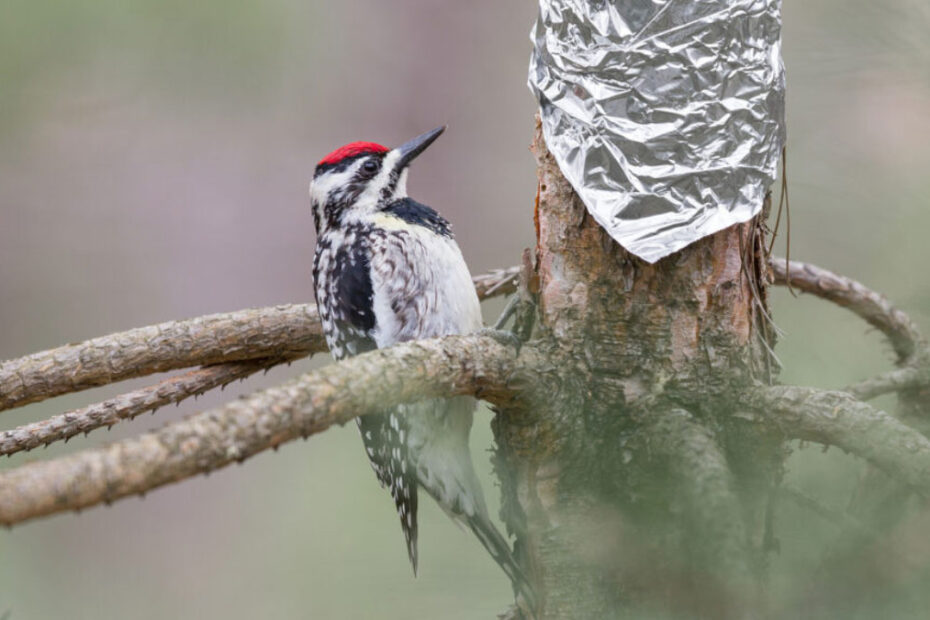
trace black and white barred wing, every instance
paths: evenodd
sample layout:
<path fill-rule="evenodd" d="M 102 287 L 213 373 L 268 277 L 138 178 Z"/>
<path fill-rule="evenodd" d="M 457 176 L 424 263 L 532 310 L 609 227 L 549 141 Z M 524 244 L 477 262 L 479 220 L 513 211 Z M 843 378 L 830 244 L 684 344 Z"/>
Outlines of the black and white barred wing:
<path fill-rule="evenodd" d="M 338 231 L 325 235 L 318 240 L 314 260 L 314 293 L 327 343 L 334 358 L 338 360 L 376 348 L 372 333 L 376 324 L 372 306 L 373 293 L 370 272 L 370 253 L 368 239 L 357 230 L 350 228 L 344 232 Z"/>
<path fill-rule="evenodd" d="M 397 511 L 405 538 L 409 558 L 415 575 L 418 567 L 417 537 L 418 533 L 417 509 L 418 505 L 418 488 L 415 470 L 411 463 L 406 441 L 407 428 L 405 417 L 395 409 L 387 412 L 359 417 L 357 421 L 370 462 L 381 485 L 389 489 Z"/>
<path fill-rule="evenodd" d="M 327 343 L 334 358 L 338 360 L 376 349 L 377 345 L 372 335 L 376 325 L 370 269 L 371 259 L 368 235 L 350 226 L 344 233 L 336 231 L 318 241 L 314 264 L 314 289 Z M 389 488 L 401 521 L 409 556 L 415 572 L 417 568 L 417 483 L 405 441 L 407 433 L 406 420 L 393 409 L 361 417 L 357 421 L 370 462 L 381 485 Z"/>

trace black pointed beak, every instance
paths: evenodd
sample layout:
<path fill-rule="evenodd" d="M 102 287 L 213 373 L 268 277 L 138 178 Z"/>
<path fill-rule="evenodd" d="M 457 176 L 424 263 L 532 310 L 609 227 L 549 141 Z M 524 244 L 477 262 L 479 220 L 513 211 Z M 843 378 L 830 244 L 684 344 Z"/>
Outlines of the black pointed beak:
<path fill-rule="evenodd" d="M 400 158 L 396 164 L 398 171 L 406 167 L 433 142 L 442 134 L 446 127 L 442 126 L 418 136 L 407 142 L 396 149 L 400 154 Z"/>

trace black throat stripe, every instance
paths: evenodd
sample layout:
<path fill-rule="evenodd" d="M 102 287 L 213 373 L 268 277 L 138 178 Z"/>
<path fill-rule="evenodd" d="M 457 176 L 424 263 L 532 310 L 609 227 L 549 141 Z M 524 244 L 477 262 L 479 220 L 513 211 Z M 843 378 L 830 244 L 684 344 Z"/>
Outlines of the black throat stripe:
<path fill-rule="evenodd" d="M 450 224 L 433 209 L 409 198 L 403 198 L 392 203 L 383 209 L 384 212 L 393 215 L 410 224 L 424 227 L 442 236 L 449 238 L 453 237 Z"/>

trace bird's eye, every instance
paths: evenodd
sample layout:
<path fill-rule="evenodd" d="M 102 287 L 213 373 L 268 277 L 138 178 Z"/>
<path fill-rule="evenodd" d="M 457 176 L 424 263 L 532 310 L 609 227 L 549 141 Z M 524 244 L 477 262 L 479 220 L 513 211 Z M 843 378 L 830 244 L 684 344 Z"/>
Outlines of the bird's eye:
<path fill-rule="evenodd" d="M 375 160 L 368 160 L 363 164 L 362 168 L 366 173 L 373 174 L 377 172 L 379 168 L 379 163 Z"/>

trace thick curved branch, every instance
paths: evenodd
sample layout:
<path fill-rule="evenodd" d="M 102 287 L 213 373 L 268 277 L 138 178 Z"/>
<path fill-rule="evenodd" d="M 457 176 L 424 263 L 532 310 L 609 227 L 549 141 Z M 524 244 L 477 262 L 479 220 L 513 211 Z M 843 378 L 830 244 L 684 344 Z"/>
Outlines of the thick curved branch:
<path fill-rule="evenodd" d="M 173 321 L 113 334 L 0 363 L 0 411 L 68 393 L 154 373 L 191 367 L 262 358 L 285 357 L 291 359 L 326 350 L 315 305 L 296 304 L 204 316 L 182 321 Z M 513 292 L 518 278 L 518 267 L 512 267 L 477 276 L 473 279 L 480 298 L 484 299 Z"/>
<path fill-rule="evenodd" d="M 803 291 L 833 302 L 852 311 L 880 331 L 889 339 L 900 361 L 906 361 L 926 345 L 919 330 L 907 314 L 894 307 L 885 297 L 854 280 L 811 264 L 795 261 L 786 262 L 785 258 L 771 257 L 769 263 L 775 278 L 775 284 L 783 285 L 788 284 Z"/>
<path fill-rule="evenodd" d="M 325 348 L 316 308 L 312 305 L 288 305 L 204 316 L 184 321 L 175 321 L 139 328 L 41 352 L 0 364 L 0 411 L 59 395 L 149 374 L 196 366 L 259 358 L 300 357 Z"/>
<path fill-rule="evenodd" d="M 0 433 L 0 455 L 10 455 L 61 440 L 66 440 L 81 433 L 85 434 L 103 426 L 111 426 L 122 420 L 132 419 L 141 414 L 169 404 L 177 404 L 189 397 L 198 395 L 282 363 L 288 362 L 288 358 L 268 358 L 227 363 L 195 369 L 181 375 L 170 377 L 156 384 L 38 422 L 25 425 Z"/>
<path fill-rule="evenodd" d="M 47 514 L 83 508 L 137 494 L 202 473 L 209 472 L 296 438 L 321 432 L 330 426 L 407 401 L 480 392 L 482 399 L 513 409 L 516 393 L 540 393 L 544 385 L 536 368 L 541 366 L 535 348 L 525 345 L 519 354 L 489 337 L 461 336 L 402 344 L 392 348 L 375 351 L 313 371 L 291 381 L 128 440 L 48 461 L 31 463 L 0 473 L 0 523 L 10 525 Z"/>
<path fill-rule="evenodd" d="M 867 460 L 893 477 L 901 480 L 925 497 L 930 497 L 930 441 L 921 433 L 902 423 L 892 416 L 856 399 L 846 392 L 829 391 L 797 386 L 771 386 L 752 389 L 744 394 L 745 403 L 758 414 L 758 422 L 773 426 L 788 438 L 805 440 L 835 446 Z"/>
<path fill-rule="evenodd" d="M 930 386 L 930 350 L 914 322 L 903 312 L 893 307 L 886 298 L 857 282 L 812 265 L 795 262 L 786 265 L 784 259 L 774 258 L 770 262 L 778 284 L 785 284 L 790 277 L 791 285 L 850 309 L 882 332 L 890 341 L 897 355 L 899 368 L 859 382 L 844 389 L 858 400 L 868 400 L 889 392 L 898 392 L 900 407 L 898 415 L 927 436 L 928 390 Z M 908 496 L 914 482 L 914 471 L 909 477 L 901 475 L 904 470 L 889 470 L 887 460 L 885 466 L 873 459 L 873 465 L 860 480 L 849 509 L 860 521 L 876 531 L 885 531 L 890 524 L 903 517 Z M 848 527 L 843 544 L 844 551 L 831 561 L 839 565 L 859 556 L 852 549 L 863 549 L 876 537 L 863 534 L 862 528 Z M 903 457 L 906 452 L 886 455 Z M 926 488 L 917 488 L 926 495 Z M 868 415 L 876 410 L 866 410 Z"/>
<path fill-rule="evenodd" d="M 644 421 L 643 429 L 651 452 L 659 455 L 668 466 L 688 507 L 687 515 L 695 532 L 693 544 L 702 560 L 702 569 L 721 578 L 721 583 L 731 583 L 734 578 L 745 574 L 749 567 L 747 541 L 739 503 L 733 491 L 730 468 L 710 430 L 695 420 L 689 412 L 681 409 L 651 412 Z"/>

